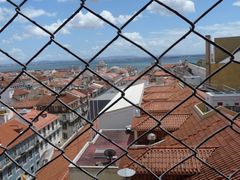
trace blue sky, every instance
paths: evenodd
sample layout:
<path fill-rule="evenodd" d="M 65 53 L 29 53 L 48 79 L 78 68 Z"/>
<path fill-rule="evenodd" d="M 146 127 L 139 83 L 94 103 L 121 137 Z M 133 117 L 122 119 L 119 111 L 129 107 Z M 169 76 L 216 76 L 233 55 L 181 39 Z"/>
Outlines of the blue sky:
<path fill-rule="evenodd" d="M 145 48 L 152 53 L 157 56 L 163 52 L 175 41 L 188 31 L 189 25 L 181 19 L 156 3 L 152 3 L 131 23 L 122 31 L 123 34 Z M 116 30 L 96 17 L 86 10 L 81 10 L 55 37 L 56 40 L 76 54 L 83 58 L 89 58 L 93 56 L 111 40 L 117 34 Z M 21 62 L 27 62 L 49 39 L 49 35 L 44 32 L 22 17 L 18 16 L 11 25 L 6 28 L 0 35 L 0 48 Z M 196 25 L 196 30 L 203 34 L 210 34 L 214 37 L 233 36 L 240 36 L 240 0 L 225 0 Z M 75 0 L 29 0 L 21 7 L 21 12 L 35 21 L 51 32 L 52 32 L 79 7 L 79 1 Z M 140 8 L 150 1 L 147 0 L 86 0 L 86 6 L 99 14 L 119 27 Z M 161 0 L 165 3 L 185 16 L 192 21 L 196 19 L 217 0 L 209 0 L 205 1 L 195 0 Z M 168 53 L 167 55 L 204 54 L 204 41 L 195 35 L 191 34 Z M 120 37 L 103 53 L 99 56 L 147 56 L 142 51 Z M 52 43 L 34 61 L 43 60 L 68 60 L 74 58 Z M 0 0 L 0 29 L 14 15 L 15 11 L 14 6 L 4 0 Z M 9 59 L 0 53 L 0 62 L 9 62 Z M 17 4 L 21 2 L 20 0 L 11 0 Z"/>

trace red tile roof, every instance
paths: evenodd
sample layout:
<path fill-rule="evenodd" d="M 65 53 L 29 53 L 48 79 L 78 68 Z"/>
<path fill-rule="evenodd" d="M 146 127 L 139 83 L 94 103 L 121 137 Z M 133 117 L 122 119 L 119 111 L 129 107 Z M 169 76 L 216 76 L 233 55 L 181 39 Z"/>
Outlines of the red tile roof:
<path fill-rule="evenodd" d="M 176 92 L 177 92 L 179 88 L 180 87 L 166 86 L 149 86 L 151 87 L 146 87 L 144 90 L 144 92 L 145 94 L 150 93 L 159 93 L 168 92 L 173 92 L 171 93 Z"/>
<path fill-rule="evenodd" d="M 21 101 L 14 103 L 13 107 L 16 109 L 25 109 L 23 108 L 27 109 L 30 109 L 37 105 L 37 104 L 39 100 L 38 99 L 36 100 L 27 100 Z"/>
<path fill-rule="evenodd" d="M 25 131 L 23 130 L 27 129 L 27 126 L 23 124 L 16 120 L 11 120 L 2 125 L 0 125 L 0 143 L 1 145 L 6 147 L 7 146 L 18 136 L 19 136 L 20 132 Z M 31 130 L 27 130 L 27 131 L 12 143 L 9 147 L 9 148 L 13 147 L 18 144 L 22 142 L 28 138 L 33 135 L 33 131 Z M 0 148 L 0 153 L 2 153 L 3 149 Z"/>
<path fill-rule="evenodd" d="M 14 89 L 14 94 L 13 95 L 14 97 L 22 95 L 26 95 L 30 93 L 31 92 L 23 89 Z"/>
<path fill-rule="evenodd" d="M 78 90 L 73 90 L 69 92 L 79 97 L 84 98 L 88 96 L 82 92 Z"/>
<path fill-rule="evenodd" d="M 170 98 L 173 94 L 174 93 L 169 92 L 165 92 L 161 93 L 158 92 L 154 93 L 150 93 L 144 94 L 143 99 L 144 102 L 148 101 L 159 100 L 166 100 Z"/>
<path fill-rule="evenodd" d="M 139 77 L 137 76 L 129 76 L 125 78 L 124 77 L 123 81 L 133 81 Z M 143 76 L 139 79 L 142 80 L 149 80 L 149 77 L 147 76 Z"/>
<path fill-rule="evenodd" d="M 55 97 L 56 96 L 50 95 L 46 95 L 42 96 L 37 104 L 37 105 L 41 106 L 45 106 L 50 104 L 50 103 L 54 101 Z M 65 94 L 60 96 L 60 98 L 63 102 L 67 104 L 71 103 L 76 100 L 78 99 L 78 97 L 72 94 L 68 93 Z M 57 101 L 53 104 L 61 104 L 61 103 Z"/>
<path fill-rule="evenodd" d="M 176 64 L 165 64 L 161 66 L 164 66 L 162 67 L 169 69 L 173 68 L 177 66 Z"/>
<path fill-rule="evenodd" d="M 160 70 L 159 71 L 155 71 L 153 75 L 156 77 L 161 77 L 164 76 L 162 77 L 168 76 L 172 76 L 170 74 L 164 71 Z"/>
<path fill-rule="evenodd" d="M 160 126 L 169 131 L 174 131 L 180 128 L 180 127 L 190 116 L 190 114 L 172 114 L 170 115 L 169 115 L 165 118 L 162 121 Z M 132 123 L 132 129 L 138 131 L 147 131 L 157 125 L 157 122 L 148 116 L 140 116 L 142 117 L 137 117 L 133 118 Z M 163 116 L 161 115 L 156 116 L 155 114 L 155 119 L 156 117 L 159 121 Z M 155 129 L 158 130 L 158 129 L 159 128 Z"/>
<path fill-rule="evenodd" d="M 233 173 L 236 169 L 236 168 L 240 163 L 240 151 L 239 153 L 240 145 L 240 136 L 238 132 L 240 132 L 240 128 L 234 126 L 232 127 L 237 131 L 233 131 L 230 127 L 228 127 L 210 138 L 209 140 L 202 144 L 201 148 L 208 147 L 218 147 L 210 156 L 207 161 L 211 166 L 215 168 L 227 176 Z M 195 147 L 200 143 L 206 139 L 211 135 L 220 129 L 230 124 L 231 123 L 222 116 L 217 113 L 212 113 L 202 119 L 197 114 L 192 111 L 192 116 L 186 120 L 179 130 L 173 132 L 173 135 L 181 141 L 190 146 Z M 200 174 L 194 176 L 193 179 L 214 179 L 221 176 L 206 166 L 202 166 Z M 160 147 L 171 146 L 178 146 L 181 144 L 169 136 L 167 136 L 163 142 L 157 145 Z"/>
<path fill-rule="evenodd" d="M 184 147 L 177 147 L 171 146 L 173 147 L 156 147 L 137 149 L 136 153 L 134 149 L 129 149 L 129 155 L 131 156 L 140 163 L 154 172 L 155 174 L 160 175 L 165 172 L 169 170 L 174 166 L 193 154 L 190 150 Z M 169 175 L 193 175 L 200 172 L 203 164 L 193 156 L 184 162 L 177 166 L 167 173 Z M 149 172 L 129 159 L 127 158 L 123 158 L 120 163 L 120 168 L 127 167 L 135 170 L 137 174 L 148 174 Z M 205 161 L 210 157 L 213 152 L 214 152 L 215 148 L 199 148 L 197 151 L 198 157 Z"/>
<path fill-rule="evenodd" d="M 59 117 L 53 114 L 52 114 L 45 112 L 40 116 L 39 115 L 38 121 L 34 121 L 33 124 L 34 127 L 38 130 L 39 130 L 45 127 L 58 119 Z M 31 111 L 24 115 L 23 117 L 27 120 L 31 122 L 32 122 L 33 119 L 39 114 L 40 114 L 41 111 L 35 110 L 31 110 Z"/>
<path fill-rule="evenodd" d="M 150 113 L 166 113 L 171 110 L 178 104 L 179 104 L 179 101 L 149 101 L 151 102 L 147 102 L 141 105 L 142 108 L 146 111 Z"/>

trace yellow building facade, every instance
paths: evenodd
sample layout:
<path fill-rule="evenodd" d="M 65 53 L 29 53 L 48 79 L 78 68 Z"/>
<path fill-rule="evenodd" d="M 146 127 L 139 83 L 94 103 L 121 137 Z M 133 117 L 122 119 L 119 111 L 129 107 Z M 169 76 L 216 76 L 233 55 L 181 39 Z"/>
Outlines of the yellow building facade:
<path fill-rule="evenodd" d="M 231 63 L 215 75 L 210 79 L 210 84 L 214 87 L 218 88 L 220 90 L 227 88 L 231 88 L 233 89 L 240 90 L 240 64 L 236 63 Z M 240 36 L 236 37 L 231 37 L 217 38 L 213 40 L 219 45 L 223 47 L 230 52 L 234 52 L 236 49 L 240 47 Z M 222 61 L 229 57 L 228 54 L 227 54 L 218 48 L 214 46 L 214 59 L 215 63 L 211 63 L 210 72 L 211 73 L 215 72 L 218 69 L 224 65 L 225 64 L 220 61 Z M 235 60 L 240 61 L 240 58 Z"/>

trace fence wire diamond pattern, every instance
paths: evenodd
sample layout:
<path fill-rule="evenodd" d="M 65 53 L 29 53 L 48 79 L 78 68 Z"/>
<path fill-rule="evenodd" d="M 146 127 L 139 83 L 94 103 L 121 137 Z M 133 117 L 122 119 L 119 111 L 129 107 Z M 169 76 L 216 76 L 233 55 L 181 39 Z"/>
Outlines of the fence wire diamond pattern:
<path fill-rule="evenodd" d="M 22 12 L 22 9 L 29 0 L 25 0 L 18 4 L 10 0 L 5 1 L 15 9 L 15 13 L 6 24 L 1 27 L 0 33 L 8 30 L 8 28 L 14 21 L 17 17 L 22 17 L 33 25 L 38 27 L 48 35 L 49 39 L 26 63 L 20 62 L 17 57 L 13 57 L 1 48 L 0 52 L 16 63 L 21 66 L 22 70 L 0 93 L 1 95 L 22 76 L 27 76 L 35 81 L 55 95 L 55 99 L 47 106 L 43 109 L 41 113 L 30 122 L 27 120 L 13 108 L 1 100 L 0 102 L 19 116 L 28 124 L 28 128 L 23 131 L 5 147 L 1 145 L 2 153 L 12 161 L 17 166 L 28 175 L 35 179 L 36 175 L 28 171 L 17 162 L 8 152 L 8 148 L 18 139 L 30 130 L 40 137 L 60 152 L 57 156 L 43 166 L 38 171 L 57 159 L 60 156 L 93 179 L 98 179 L 100 174 L 116 162 L 125 156 L 127 156 L 134 163 L 145 169 L 149 173 L 153 175 L 157 179 L 162 179 L 163 176 L 179 165 L 192 157 L 194 157 L 214 171 L 221 177 L 229 179 L 235 174 L 239 172 L 239 167 L 234 171 L 231 176 L 227 176 L 206 162 L 198 156 L 198 151 L 200 146 L 228 127 L 232 128 L 234 131 L 233 125 L 238 126 L 235 122 L 238 116 L 237 114 L 233 119 L 228 117 L 220 111 L 209 104 L 203 99 L 197 95 L 197 89 L 206 82 L 213 76 L 218 73 L 232 62 L 240 63 L 234 60 L 234 55 L 238 50 L 233 54 L 207 38 L 195 29 L 196 25 L 203 19 L 213 10 L 223 2 L 223 0 L 218 1 L 210 7 L 200 16 L 194 21 L 192 21 L 177 11 L 160 1 L 152 0 L 147 3 L 139 9 L 120 27 L 114 24 L 87 6 L 87 0 L 81 0 L 78 7 L 76 9 L 53 33 L 32 19 Z M 79 166 L 70 159 L 65 153 L 67 146 L 63 149 L 60 148 L 52 143 L 33 128 L 33 122 L 45 111 L 56 102 L 57 100 L 68 109 L 85 121 L 85 125 L 87 128 L 71 141 L 73 141 L 82 135 L 86 132 L 91 129 L 97 134 L 122 150 L 123 153 L 103 168 L 99 170 L 96 174 L 92 174 Z M 161 59 L 178 44 L 191 34 L 195 34 L 204 41 L 208 41 L 212 45 L 218 48 L 230 56 L 230 61 L 209 76 L 196 87 L 193 88 L 192 86 L 188 84 L 161 65 Z M 170 11 L 183 22 L 189 24 L 189 30 L 162 53 L 158 56 L 156 56 L 136 42 L 135 42 L 121 32 L 145 10 L 153 3 L 156 3 L 160 6 L 165 8 Z M 125 97 L 125 92 L 137 81 L 156 67 L 160 68 L 192 90 L 192 94 L 182 101 L 170 111 L 163 116 L 160 120 L 142 108 L 136 105 Z M 177 138 L 172 133 L 161 127 L 161 122 L 192 97 L 195 97 L 213 109 L 220 114 L 230 122 L 230 124 L 214 132 L 211 136 L 207 137 L 199 144 L 194 148 L 191 147 Z M 122 38 L 149 56 L 154 59 L 154 63 L 149 67 L 124 89 L 122 90 L 97 73 L 92 67 L 92 62 L 114 43 L 118 38 Z M 84 58 L 80 57 L 55 39 L 55 37 L 82 9 L 92 14 L 114 29 L 116 34 L 114 38 L 112 39 L 89 60 L 84 60 Z M 121 99 L 125 99 L 129 103 L 143 112 L 155 121 L 156 125 L 137 138 L 137 139 L 130 143 L 126 149 L 122 147 L 100 132 L 94 127 L 94 122 L 103 114 Z M 61 94 L 80 76 L 86 71 L 90 72 L 122 94 L 112 105 L 107 108 L 91 121 L 84 117 L 79 113 L 70 107 L 60 99 Z M 128 154 L 128 150 L 140 139 L 157 128 L 160 128 L 165 133 L 178 142 L 184 147 L 190 150 L 191 154 L 173 167 L 167 170 L 159 176 L 153 172 L 153 170 L 147 167 Z M 28 72 L 28 65 L 46 49 L 47 47 L 52 45 L 53 44 L 73 56 L 84 64 L 84 69 L 61 90 L 57 92 L 43 83 Z"/>

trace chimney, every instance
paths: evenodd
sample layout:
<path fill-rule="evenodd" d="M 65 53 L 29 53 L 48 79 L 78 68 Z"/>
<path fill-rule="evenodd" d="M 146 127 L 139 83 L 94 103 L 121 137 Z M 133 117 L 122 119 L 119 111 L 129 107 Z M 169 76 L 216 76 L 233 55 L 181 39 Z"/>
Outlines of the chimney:
<path fill-rule="evenodd" d="M 211 73 L 211 47 L 209 42 L 207 41 L 206 40 L 205 51 L 205 57 L 206 77 L 208 77 Z M 204 36 L 209 40 L 211 40 L 211 36 L 209 35 Z M 211 83 L 210 79 L 206 82 L 210 84 Z"/>

